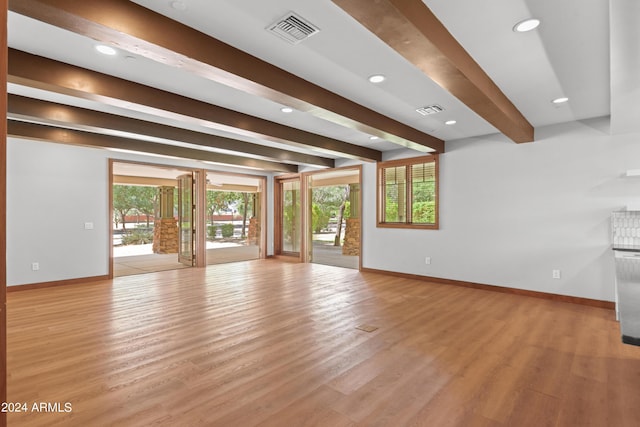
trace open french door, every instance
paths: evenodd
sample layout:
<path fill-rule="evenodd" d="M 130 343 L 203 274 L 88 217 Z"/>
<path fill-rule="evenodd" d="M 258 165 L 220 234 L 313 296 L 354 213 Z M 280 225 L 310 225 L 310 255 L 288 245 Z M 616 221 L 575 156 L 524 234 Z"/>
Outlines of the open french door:
<path fill-rule="evenodd" d="M 178 209 L 179 249 L 179 262 L 188 266 L 194 266 L 195 260 L 195 235 L 196 231 L 195 224 L 195 209 L 194 196 L 195 192 L 194 183 L 194 177 L 193 173 L 190 173 L 178 176 Z"/>

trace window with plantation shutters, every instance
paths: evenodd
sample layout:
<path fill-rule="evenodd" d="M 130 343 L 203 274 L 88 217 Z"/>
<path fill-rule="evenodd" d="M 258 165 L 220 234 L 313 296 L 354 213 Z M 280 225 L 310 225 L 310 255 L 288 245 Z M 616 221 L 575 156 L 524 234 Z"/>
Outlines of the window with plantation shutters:
<path fill-rule="evenodd" d="M 424 228 L 438 229 L 438 159 L 437 155 L 378 163 L 378 226 L 383 227 Z"/>
<path fill-rule="evenodd" d="M 385 203 L 384 212 L 386 220 L 390 222 L 404 222 L 406 219 L 406 166 L 393 167 L 385 168 L 383 175 L 384 197 Z"/>

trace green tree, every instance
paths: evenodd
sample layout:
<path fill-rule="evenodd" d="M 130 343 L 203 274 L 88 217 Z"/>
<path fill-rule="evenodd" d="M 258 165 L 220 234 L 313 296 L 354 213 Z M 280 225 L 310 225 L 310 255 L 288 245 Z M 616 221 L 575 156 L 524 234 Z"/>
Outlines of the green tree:
<path fill-rule="evenodd" d="M 345 203 L 344 217 L 347 218 L 351 218 L 351 207 L 350 202 L 348 199 Z"/>
<path fill-rule="evenodd" d="M 347 203 L 348 203 L 350 192 L 350 187 L 346 184 L 343 188 L 343 198 L 338 210 L 337 225 L 336 235 L 334 241 L 334 246 L 340 246 L 341 242 L 342 224 Z"/>
<path fill-rule="evenodd" d="M 436 220 L 436 211 L 435 202 L 436 196 L 435 181 L 421 181 L 413 182 L 412 189 L 412 193 L 413 197 L 412 202 L 412 223 L 434 224 Z"/>
<path fill-rule="evenodd" d="M 230 192 L 207 190 L 207 212 L 210 218 L 211 225 L 214 221 L 214 215 L 217 213 L 228 210 L 232 201 L 229 197 Z"/>
<path fill-rule="evenodd" d="M 114 185 L 113 188 L 113 201 L 112 201 L 114 213 L 115 221 L 117 225 L 118 221 L 118 218 L 122 226 L 122 230 L 126 232 L 126 215 L 134 208 L 134 204 L 130 196 L 129 188 L 132 186 L 120 185 Z"/>
<path fill-rule="evenodd" d="M 243 193 L 239 193 L 240 198 L 239 211 L 242 213 L 243 217 L 242 227 L 241 234 L 242 239 L 246 238 L 246 226 L 248 214 L 252 206 L 249 206 L 249 202 L 252 198 L 250 193 L 246 192 L 241 192 Z"/>
<path fill-rule="evenodd" d="M 295 185 L 290 188 L 286 188 L 283 193 L 282 214 L 283 218 L 282 229 L 284 248 L 285 250 L 295 252 L 299 250 L 299 239 L 298 239 L 300 231 L 300 190 L 298 186 Z"/>
<path fill-rule="evenodd" d="M 330 217 L 330 215 L 326 209 L 322 209 L 319 204 L 313 203 L 312 208 L 312 228 L 314 233 L 320 233 L 323 229 L 327 227 Z"/>
<path fill-rule="evenodd" d="M 242 238 L 246 238 L 247 218 L 253 215 L 253 193 L 245 192 L 215 191 L 207 191 L 207 211 L 210 217 L 211 223 L 213 223 L 213 216 L 217 213 L 234 208 L 238 213 L 242 215 L 242 229 L 241 234 Z"/>
<path fill-rule="evenodd" d="M 413 204 L 412 219 L 413 223 L 430 224 L 435 223 L 435 201 L 428 202 L 418 202 Z"/>
<path fill-rule="evenodd" d="M 128 190 L 132 199 L 133 207 L 135 209 L 146 217 L 146 227 L 149 228 L 151 216 L 155 216 L 158 200 L 158 192 L 156 187 L 140 186 L 131 186 Z"/>
<path fill-rule="evenodd" d="M 385 206 L 385 218 L 386 218 L 388 222 L 397 222 L 398 220 L 398 204 L 395 200 L 387 199 Z"/>
<path fill-rule="evenodd" d="M 132 210 L 136 210 L 137 212 L 146 216 L 147 229 L 149 227 L 150 217 L 155 214 L 158 197 L 157 190 L 155 187 L 124 185 L 117 184 L 113 186 L 113 199 L 114 221 L 116 225 L 120 222 L 122 226 L 122 230 L 126 232 L 126 217 Z"/>
<path fill-rule="evenodd" d="M 313 189 L 312 194 L 312 200 L 313 204 L 318 206 L 318 220 L 324 216 L 331 217 L 335 215 L 337 219 L 336 235 L 334 241 L 334 246 L 340 246 L 342 230 L 342 221 L 349 197 L 349 185 L 338 185 L 334 186 L 318 187 Z M 328 219 L 326 224 L 322 227 L 323 229 L 328 223 Z M 312 221 L 313 219 L 313 207 L 312 209 Z"/>

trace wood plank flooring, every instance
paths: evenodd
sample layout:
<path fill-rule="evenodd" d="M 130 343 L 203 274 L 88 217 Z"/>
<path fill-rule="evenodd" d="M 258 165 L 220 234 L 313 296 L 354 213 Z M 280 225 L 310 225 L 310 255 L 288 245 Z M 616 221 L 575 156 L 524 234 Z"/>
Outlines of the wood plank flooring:
<path fill-rule="evenodd" d="M 10 402 L 40 403 L 70 403 L 73 411 L 9 413 L 9 426 L 331 426 L 640 426 L 640 348 L 622 344 L 613 311 L 539 299 L 418 281 L 320 265 L 258 260 L 246 262 L 125 277 L 96 284 L 30 290 L 8 294 L 8 397 Z M 378 327 L 370 333 L 357 328 L 363 325 Z"/>

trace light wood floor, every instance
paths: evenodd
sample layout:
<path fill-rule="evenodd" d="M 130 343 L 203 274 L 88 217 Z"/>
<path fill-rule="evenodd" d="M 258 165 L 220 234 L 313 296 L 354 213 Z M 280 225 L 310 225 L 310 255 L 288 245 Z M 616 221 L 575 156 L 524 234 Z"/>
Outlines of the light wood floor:
<path fill-rule="evenodd" d="M 8 304 L 8 397 L 11 402 L 71 402 L 72 413 L 9 413 L 9 426 L 270 426 L 581 426 L 640 426 L 640 348 L 622 344 L 612 310 L 391 277 L 322 265 L 261 260 L 124 277 L 98 284 L 66 286 L 10 293 Z M 356 328 L 361 325 L 378 327 L 370 333 Z"/>

